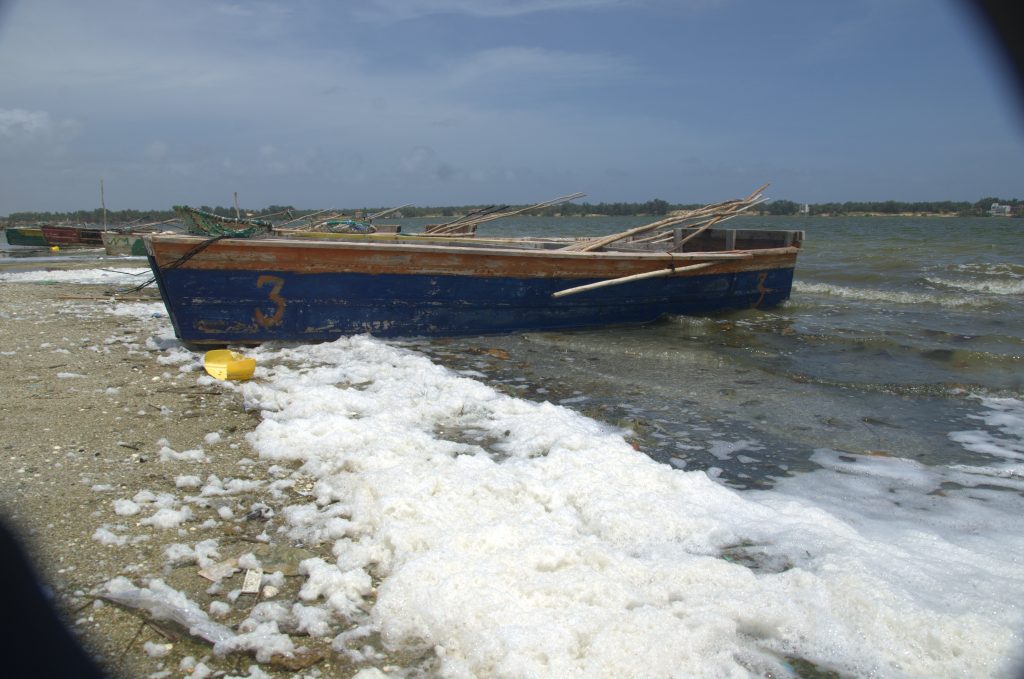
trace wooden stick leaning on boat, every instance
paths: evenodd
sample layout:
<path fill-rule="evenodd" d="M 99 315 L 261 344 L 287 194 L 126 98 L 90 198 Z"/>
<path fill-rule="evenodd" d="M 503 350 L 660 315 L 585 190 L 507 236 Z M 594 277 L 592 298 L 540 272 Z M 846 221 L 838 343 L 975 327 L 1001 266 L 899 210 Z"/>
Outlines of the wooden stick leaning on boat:
<path fill-rule="evenodd" d="M 446 224 L 443 228 L 433 231 L 431 235 L 447 235 L 456 231 L 460 232 L 468 226 L 475 226 L 485 222 L 516 215 L 533 210 L 567 202 L 585 196 L 585 193 L 575 193 L 507 212 L 504 209 L 475 217 L 465 217 Z"/>
<path fill-rule="evenodd" d="M 587 252 L 595 251 L 618 241 L 643 233 L 666 228 L 689 221 L 709 219 L 716 223 L 727 217 L 740 213 L 763 201 L 762 194 L 769 184 L 765 184 L 746 198 L 729 200 L 688 211 L 683 212 L 661 220 L 614 234 L 594 239 L 581 240 L 566 247 L 565 250 Z M 699 231 L 707 229 L 711 224 L 705 224 Z"/>
<path fill-rule="evenodd" d="M 337 212 L 337 208 L 328 208 L 307 215 L 303 215 L 284 222 L 277 225 L 276 228 L 280 228 L 292 223 L 306 219 L 310 220 L 310 225 L 295 227 L 297 230 L 307 230 L 312 227 L 313 222 L 312 217 L 327 212 Z"/>
<path fill-rule="evenodd" d="M 636 244 L 651 243 L 653 244 L 666 242 L 675 239 L 675 228 L 670 230 L 660 230 L 651 235 L 640 238 L 635 238 L 630 240 L 630 244 Z M 709 220 L 705 220 L 686 225 L 686 229 L 697 229 L 703 227 Z M 737 213 L 724 216 L 718 223 L 730 220 L 738 216 L 743 211 L 738 211 Z"/>
<path fill-rule="evenodd" d="M 764 201 L 766 199 L 759 199 L 739 209 L 733 214 L 728 216 L 724 215 L 713 218 L 703 225 L 693 231 L 683 238 L 679 244 L 672 249 L 681 251 L 686 243 L 699 235 L 712 226 L 725 220 L 735 216 Z"/>
<path fill-rule="evenodd" d="M 586 194 L 579 192 L 571 194 L 508 212 L 494 213 L 471 221 L 477 224 L 498 219 L 516 215 L 533 210 L 563 203 L 585 196 Z"/>
<path fill-rule="evenodd" d="M 127 226 L 131 228 L 127 229 L 133 232 L 154 231 L 154 227 L 175 222 L 179 222 L 180 218 L 178 216 L 165 220 L 141 224 L 129 223 Z"/>
<path fill-rule="evenodd" d="M 409 203 L 377 212 L 368 216 L 366 220 L 371 222 L 375 219 L 410 206 L 413 204 Z"/>
<path fill-rule="evenodd" d="M 760 199 L 735 211 L 734 213 L 725 215 L 718 215 L 707 220 L 690 225 L 686 228 L 693 230 L 667 251 L 680 253 L 683 251 L 685 244 L 711 227 L 734 218 L 749 209 L 763 202 L 768 199 Z M 631 243 L 642 243 L 661 244 L 675 239 L 675 233 L 661 231 L 652 236 L 631 241 Z"/>
<path fill-rule="evenodd" d="M 566 289 L 553 293 L 551 298 L 559 298 L 591 290 L 648 279 L 667 276 L 682 272 L 701 270 L 721 263 L 716 261 L 714 262 L 706 262 L 675 268 L 668 268 L 602 281 Z"/>
<path fill-rule="evenodd" d="M 449 222 L 436 225 L 429 225 L 426 227 L 431 235 L 454 235 L 457 231 L 460 236 L 464 233 L 464 228 L 472 225 L 468 223 L 477 218 L 507 209 L 507 205 L 491 205 L 486 207 L 477 209 L 459 217 Z"/>
<path fill-rule="evenodd" d="M 727 201 L 729 202 L 715 204 L 694 210 L 687 211 L 661 220 L 613 234 L 601 237 L 584 239 L 564 248 L 571 251 L 590 252 L 598 250 L 618 241 L 626 239 L 644 233 L 668 228 L 687 221 L 704 218 L 730 211 L 738 201 Z"/>
<path fill-rule="evenodd" d="M 308 219 L 310 223 L 293 228 L 297 231 L 312 230 L 316 223 L 312 218 L 325 213 L 333 213 L 318 221 L 320 222 L 328 220 L 335 217 L 340 217 L 344 215 L 336 208 L 328 208 L 297 217 L 277 225 L 277 228 L 283 227 L 289 224 L 299 221 Z M 367 218 L 369 221 L 412 205 L 411 203 L 377 212 L 371 215 Z"/>

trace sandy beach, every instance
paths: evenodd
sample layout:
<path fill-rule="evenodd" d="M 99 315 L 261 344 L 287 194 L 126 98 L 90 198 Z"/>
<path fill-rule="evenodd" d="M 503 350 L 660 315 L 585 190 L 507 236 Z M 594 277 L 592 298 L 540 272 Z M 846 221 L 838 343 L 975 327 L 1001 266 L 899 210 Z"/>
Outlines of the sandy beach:
<path fill-rule="evenodd" d="M 0 500 L 4 519 L 27 545 L 42 578 L 74 633 L 112 676 L 263 676 L 294 676 L 293 671 L 274 660 L 251 670 L 256 660 L 248 653 L 213 656 L 211 644 L 191 638 L 179 625 L 147 622 L 153 616 L 99 599 L 103 584 L 121 575 L 135 582 L 156 577 L 185 593 L 205 610 L 213 600 L 237 599 L 218 621 L 229 626 L 241 620 L 260 600 L 294 601 L 298 585 L 297 560 L 315 555 L 274 540 L 275 509 L 284 497 L 303 492 L 301 481 L 269 494 L 265 485 L 245 482 L 274 476 L 249 448 L 244 436 L 256 426 L 259 416 L 244 409 L 241 397 L 229 384 L 202 380 L 198 360 L 168 364 L 165 346 L 151 339 L 171 329 L 153 287 L 116 302 L 103 293 L 112 286 L 8 281 L 0 283 L 0 370 L 5 377 L 0 399 L 4 477 Z M 200 557 L 188 548 L 209 539 L 217 540 L 217 555 L 200 555 L 215 562 L 254 552 L 265 570 L 286 574 L 276 593 L 232 594 L 241 587 L 244 569 L 216 584 L 198 575 Z M 350 676 L 353 670 L 331 655 L 330 645 L 306 638 L 301 643 L 309 649 L 298 666 L 322 656 L 313 672 L 329 676 Z M 217 497 L 198 497 L 214 476 L 225 488 Z M 6 260 L 0 272 L 27 268 L 27 260 Z"/>

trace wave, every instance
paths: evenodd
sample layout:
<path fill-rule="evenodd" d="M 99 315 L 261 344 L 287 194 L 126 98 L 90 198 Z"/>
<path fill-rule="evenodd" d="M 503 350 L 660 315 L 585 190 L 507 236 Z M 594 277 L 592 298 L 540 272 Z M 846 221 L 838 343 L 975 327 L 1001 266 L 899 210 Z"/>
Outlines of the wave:
<path fill-rule="evenodd" d="M 908 305 L 931 304 L 946 307 L 958 308 L 963 307 L 980 307 L 991 306 L 989 301 L 967 296 L 955 296 L 881 289 L 875 288 L 857 288 L 821 283 L 798 282 L 794 282 L 793 288 L 795 292 L 824 295 L 859 301 L 880 302 Z"/>
<path fill-rule="evenodd" d="M 985 411 L 970 417 L 983 423 L 984 427 L 976 430 L 951 432 L 949 438 L 971 452 L 981 453 L 992 457 L 1024 462 L 1024 402 L 1014 398 L 978 397 Z"/>
<path fill-rule="evenodd" d="M 1019 295 L 1024 294 L 1024 279 L 1015 280 L 997 279 L 990 280 L 968 279 L 959 280 L 936 277 L 925 277 L 926 281 L 937 286 L 972 292 L 1000 295 Z"/>
<path fill-rule="evenodd" d="M 957 270 L 974 274 L 991 275 L 1003 275 L 1018 278 L 1024 278 L 1024 265 L 1009 263 L 964 263 L 956 265 Z"/>

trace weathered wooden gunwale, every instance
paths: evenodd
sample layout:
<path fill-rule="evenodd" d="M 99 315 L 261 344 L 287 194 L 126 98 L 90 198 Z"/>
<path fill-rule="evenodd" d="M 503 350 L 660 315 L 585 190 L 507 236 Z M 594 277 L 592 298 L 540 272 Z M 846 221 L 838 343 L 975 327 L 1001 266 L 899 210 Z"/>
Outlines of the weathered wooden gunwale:
<path fill-rule="evenodd" d="M 714 272 L 723 273 L 793 266 L 799 249 L 793 246 L 749 251 L 677 253 L 657 252 L 586 252 L 557 249 L 551 250 L 472 246 L 450 242 L 440 245 L 398 242 L 333 241 L 329 242 L 283 239 L 223 239 L 211 245 L 183 265 L 189 269 L 208 270 L 226 269 L 247 271 L 282 270 L 295 274 L 336 273 L 446 275 L 485 277 L 564 278 L 613 278 L 703 262 L 715 262 Z M 145 237 L 158 267 L 168 267 L 205 240 L 197 237 L 160 235 Z"/>

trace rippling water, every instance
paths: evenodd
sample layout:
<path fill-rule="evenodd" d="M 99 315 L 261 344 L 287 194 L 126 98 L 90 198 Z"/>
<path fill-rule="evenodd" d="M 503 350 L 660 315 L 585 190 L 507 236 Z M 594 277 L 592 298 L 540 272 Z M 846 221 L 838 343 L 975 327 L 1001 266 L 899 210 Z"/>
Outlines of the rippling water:
<path fill-rule="evenodd" d="M 732 221 L 739 228 L 797 228 L 807 232 L 791 302 L 774 310 L 672 318 L 653 326 L 423 342 L 415 345 L 458 369 L 476 371 L 520 394 L 560 402 L 635 432 L 638 446 L 657 459 L 682 467 L 710 470 L 727 483 L 742 487 L 769 485 L 797 470 L 821 468 L 811 458 L 818 449 L 910 459 L 928 464 L 985 464 L 1006 454 L 981 453 L 957 441 L 956 432 L 977 430 L 991 411 L 989 398 L 1001 398 L 1020 407 L 1024 385 L 1024 221 L 998 218 L 749 218 Z M 560 220 L 535 218 L 509 226 L 485 226 L 482 234 L 580 235 L 606 233 L 646 221 L 599 218 Z M 737 452 L 756 445 L 759 454 Z M 1003 453 L 1012 453 L 1012 436 Z"/>

